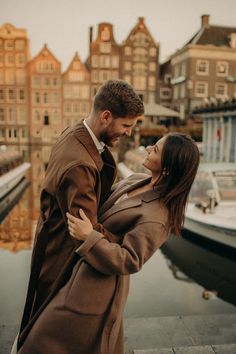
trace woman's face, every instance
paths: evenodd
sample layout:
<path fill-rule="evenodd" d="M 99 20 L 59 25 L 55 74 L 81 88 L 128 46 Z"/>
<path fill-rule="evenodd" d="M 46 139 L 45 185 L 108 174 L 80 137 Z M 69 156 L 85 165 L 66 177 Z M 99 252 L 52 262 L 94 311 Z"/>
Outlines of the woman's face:
<path fill-rule="evenodd" d="M 166 139 L 166 137 L 162 137 L 155 145 L 149 146 L 146 147 L 147 155 L 146 159 L 144 160 L 143 165 L 153 173 L 151 174 L 159 174 L 161 170 L 161 159 L 163 147 Z"/>

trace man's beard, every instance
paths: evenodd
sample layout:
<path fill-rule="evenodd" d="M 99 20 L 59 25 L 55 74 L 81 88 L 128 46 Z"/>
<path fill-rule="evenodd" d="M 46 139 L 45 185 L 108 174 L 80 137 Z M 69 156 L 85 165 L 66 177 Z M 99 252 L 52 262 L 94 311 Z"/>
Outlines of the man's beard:
<path fill-rule="evenodd" d="M 102 132 L 104 133 L 101 133 L 100 137 L 103 143 L 105 143 L 107 146 L 112 147 L 119 141 L 114 139 L 120 137 L 115 135 L 114 136 L 110 136 L 107 132 Z"/>

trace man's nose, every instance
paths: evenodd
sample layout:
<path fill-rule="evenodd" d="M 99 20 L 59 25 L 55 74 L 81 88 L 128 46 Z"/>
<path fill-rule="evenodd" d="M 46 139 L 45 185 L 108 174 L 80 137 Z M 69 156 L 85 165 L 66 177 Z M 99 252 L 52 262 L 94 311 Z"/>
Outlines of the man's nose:
<path fill-rule="evenodd" d="M 152 148 L 153 147 L 149 145 L 146 147 L 146 150 L 149 154 L 151 152 Z"/>
<path fill-rule="evenodd" d="M 127 128 L 125 132 L 125 135 L 130 136 L 131 136 L 132 130 L 132 126 L 131 128 Z"/>

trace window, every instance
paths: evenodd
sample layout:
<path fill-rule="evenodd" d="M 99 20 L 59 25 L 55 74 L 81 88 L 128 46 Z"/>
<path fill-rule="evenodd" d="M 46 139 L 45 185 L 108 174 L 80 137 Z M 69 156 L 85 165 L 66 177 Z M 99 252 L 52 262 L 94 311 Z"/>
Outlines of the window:
<path fill-rule="evenodd" d="M 111 51 L 111 43 L 109 42 L 101 42 L 100 45 L 100 52 L 103 53 L 110 53 Z"/>
<path fill-rule="evenodd" d="M 124 64 L 124 68 L 126 71 L 130 71 L 131 69 L 131 62 L 127 61 L 125 61 Z"/>
<path fill-rule="evenodd" d="M 49 77 L 45 77 L 44 80 L 44 86 L 48 87 L 49 85 L 50 87 L 50 78 Z"/>
<path fill-rule="evenodd" d="M 49 103 L 49 94 L 46 92 L 44 92 L 43 97 L 44 103 L 47 104 Z"/>
<path fill-rule="evenodd" d="M 98 67 L 99 65 L 99 57 L 96 55 L 92 55 L 92 67 Z"/>
<path fill-rule="evenodd" d="M 11 100 L 11 101 L 15 99 L 15 93 L 13 89 L 9 89 L 8 94 L 9 100 Z"/>
<path fill-rule="evenodd" d="M 207 97 L 208 95 L 208 83 L 206 82 L 196 82 L 195 89 L 195 96 L 198 97 Z"/>
<path fill-rule="evenodd" d="M 64 107 L 64 112 L 66 113 L 70 113 L 71 111 L 71 104 L 70 103 L 66 103 Z"/>
<path fill-rule="evenodd" d="M 55 68 L 55 63 L 52 61 L 48 61 L 44 60 L 44 61 L 42 60 L 37 63 L 37 71 L 40 73 L 50 73 L 55 72 L 56 66 Z"/>
<path fill-rule="evenodd" d="M 137 48 L 135 49 L 134 49 L 133 53 L 134 53 L 133 57 L 135 61 L 147 61 L 148 57 L 147 59 L 147 50 L 144 48 Z"/>
<path fill-rule="evenodd" d="M 137 32 L 134 36 L 133 39 L 134 37 L 134 45 L 136 46 L 140 45 L 141 47 L 141 45 L 146 46 L 148 44 L 149 40 L 149 39 L 145 33 L 141 32 Z"/>
<path fill-rule="evenodd" d="M 14 48 L 14 41 L 12 40 L 6 40 L 5 43 L 5 49 L 8 50 L 13 50 Z"/>
<path fill-rule="evenodd" d="M 218 61 L 216 64 L 216 75 L 219 76 L 227 76 L 228 74 L 228 62 L 222 61 Z"/>
<path fill-rule="evenodd" d="M 19 99 L 21 100 L 25 100 L 25 91 L 22 89 L 20 89 L 19 92 Z"/>
<path fill-rule="evenodd" d="M 13 66 L 14 64 L 14 56 L 11 54 L 7 54 L 5 58 L 6 58 L 6 65 L 9 66 Z"/>
<path fill-rule="evenodd" d="M 226 96 L 227 94 L 227 84 L 221 83 L 216 83 L 215 88 L 215 93 L 216 97 L 220 98 Z"/>
<path fill-rule="evenodd" d="M 0 50 L 4 49 L 3 48 L 4 43 L 2 39 L 0 39 Z"/>
<path fill-rule="evenodd" d="M 4 121 L 5 119 L 5 112 L 4 108 L 0 107 L 0 121 Z"/>
<path fill-rule="evenodd" d="M 25 44 L 24 40 L 16 40 L 15 45 L 16 49 L 19 50 L 23 50 L 25 48 Z"/>
<path fill-rule="evenodd" d="M 117 71 L 111 71 L 111 79 L 112 79 L 114 80 L 119 79 L 119 72 Z"/>
<path fill-rule="evenodd" d="M 131 84 L 131 76 L 129 75 L 124 75 L 124 81 L 125 81 L 129 84 Z"/>
<path fill-rule="evenodd" d="M 133 65 L 134 73 L 137 74 L 143 74 L 145 75 L 147 71 L 147 67 L 146 64 L 142 63 L 136 63 Z"/>
<path fill-rule="evenodd" d="M 47 110 L 44 115 L 44 125 L 49 125 L 49 118 Z"/>
<path fill-rule="evenodd" d="M 163 99 L 170 99 L 171 97 L 171 89 L 169 88 L 161 88 L 160 91 L 160 98 Z"/>
<path fill-rule="evenodd" d="M 150 76 L 148 79 L 148 85 L 149 89 L 154 90 L 156 87 L 156 80 L 155 76 Z"/>
<path fill-rule="evenodd" d="M 40 103 L 40 93 L 39 92 L 35 92 L 35 103 Z"/>
<path fill-rule="evenodd" d="M 196 65 L 196 73 L 199 75 L 208 75 L 209 73 L 209 61 L 205 60 L 197 60 Z"/>
<path fill-rule="evenodd" d="M 92 73 L 92 81 L 96 83 L 99 81 L 98 71 L 97 70 L 93 70 Z"/>
<path fill-rule="evenodd" d="M 4 99 L 4 89 L 0 89 L 0 100 L 3 101 Z"/>
<path fill-rule="evenodd" d="M 149 65 L 149 70 L 152 71 L 156 71 L 156 63 L 152 62 L 150 62 Z"/>
<path fill-rule="evenodd" d="M 4 138 L 5 136 L 5 130 L 6 129 L 2 128 L 0 130 L 0 138 Z"/>
<path fill-rule="evenodd" d="M 59 78 L 55 77 L 56 78 L 53 78 L 52 82 L 53 80 L 53 86 L 59 86 Z"/>
<path fill-rule="evenodd" d="M 135 89 L 140 90 L 145 90 L 146 88 L 146 77 L 144 76 L 134 76 L 133 81 L 133 85 Z"/>
<path fill-rule="evenodd" d="M 81 99 L 89 99 L 90 91 L 89 92 L 89 87 L 88 85 L 85 85 L 81 86 Z"/>
<path fill-rule="evenodd" d="M 124 53 L 126 56 L 130 56 L 132 54 L 132 50 L 131 47 L 127 46 L 124 48 Z"/>
<path fill-rule="evenodd" d="M 3 54 L 0 54 L 0 66 L 3 66 L 4 61 L 4 57 Z"/>
<path fill-rule="evenodd" d="M 156 49 L 157 48 L 153 47 L 149 49 L 149 54 L 151 57 L 155 57 L 156 55 Z"/>
<path fill-rule="evenodd" d="M 117 56 L 112 56 L 111 60 L 112 58 L 112 68 L 119 68 L 119 57 Z"/>
<path fill-rule="evenodd" d="M 19 67 L 20 66 L 24 65 L 26 60 L 25 59 L 25 55 L 23 54 L 18 54 L 16 57 L 16 63 Z"/>
<path fill-rule="evenodd" d="M 103 67 L 107 68 L 110 67 L 111 63 L 110 56 L 106 56 L 102 55 L 100 57 L 100 66 Z"/>
<path fill-rule="evenodd" d="M 16 120 L 16 112 L 15 108 L 9 107 L 8 110 L 8 120 L 11 122 L 15 122 Z"/>
<path fill-rule="evenodd" d="M 99 73 L 100 78 L 100 82 L 102 82 L 106 81 L 110 79 L 110 71 L 105 70 L 101 70 Z"/>

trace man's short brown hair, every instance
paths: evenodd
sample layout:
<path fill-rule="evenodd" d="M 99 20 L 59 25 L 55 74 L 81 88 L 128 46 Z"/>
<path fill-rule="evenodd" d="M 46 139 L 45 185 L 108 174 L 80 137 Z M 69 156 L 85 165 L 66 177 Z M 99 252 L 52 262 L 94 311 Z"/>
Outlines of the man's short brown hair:
<path fill-rule="evenodd" d="M 109 110 L 114 118 L 123 117 L 136 117 L 140 116 L 144 114 L 144 107 L 143 103 L 141 99 L 135 92 L 133 88 L 127 83 L 123 81 L 119 80 L 109 80 L 102 85 L 99 89 L 97 93 L 94 98 L 93 108 L 93 112 L 96 114 L 101 111 Z"/>

